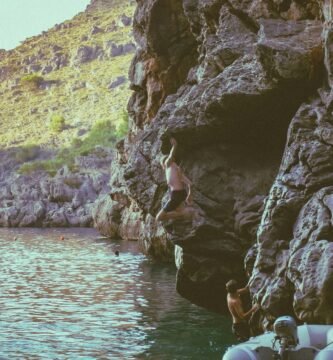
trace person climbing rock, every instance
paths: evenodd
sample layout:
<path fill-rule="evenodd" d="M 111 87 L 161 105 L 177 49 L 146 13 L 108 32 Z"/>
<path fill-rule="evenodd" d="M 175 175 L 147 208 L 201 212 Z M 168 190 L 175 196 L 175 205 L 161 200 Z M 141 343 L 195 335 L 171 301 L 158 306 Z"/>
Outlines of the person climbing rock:
<path fill-rule="evenodd" d="M 175 155 L 177 147 L 177 142 L 173 137 L 170 139 L 171 147 L 172 145 L 169 155 L 164 155 L 161 159 L 160 163 L 164 170 L 167 182 L 170 192 L 170 199 L 166 204 L 159 212 L 156 217 L 158 221 L 181 219 L 191 219 L 194 214 L 194 209 L 190 205 L 192 204 L 191 181 L 186 177 L 181 169 L 175 161 Z M 184 203 L 188 205 L 184 207 Z"/>
<path fill-rule="evenodd" d="M 240 288 L 236 280 L 231 280 L 226 283 L 227 297 L 227 302 L 228 308 L 232 316 L 233 323 L 232 326 L 232 332 L 236 337 L 238 341 L 245 341 L 249 339 L 250 335 L 250 328 L 247 320 L 251 314 L 257 311 L 259 307 L 256 303 L 251 309 L 244 313 L 241 297 L 242 294 L 248 292 L 248 287 Z"/>

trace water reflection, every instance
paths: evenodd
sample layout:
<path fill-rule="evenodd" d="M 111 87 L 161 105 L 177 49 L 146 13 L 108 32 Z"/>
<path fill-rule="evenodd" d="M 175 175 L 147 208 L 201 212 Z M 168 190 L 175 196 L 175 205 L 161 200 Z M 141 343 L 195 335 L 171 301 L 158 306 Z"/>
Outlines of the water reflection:
<path fill-rule="evenodd" d="M 138 251 L 136 242 L 111 242 L 99 237 L 95 231 L 90 229 L 0 229 L 0 307 L 1 311 L 0 332 L 0 358 L 7 359 L 201 359 L 219 359 L 225 345 L 231 343 L 229 321 L 192 305 L 177 295 L 174 288 L 175 270 L 173 266 L 153 264 Z M 119 257 L 115 256 L 115 249 L 120 252 Z"/>

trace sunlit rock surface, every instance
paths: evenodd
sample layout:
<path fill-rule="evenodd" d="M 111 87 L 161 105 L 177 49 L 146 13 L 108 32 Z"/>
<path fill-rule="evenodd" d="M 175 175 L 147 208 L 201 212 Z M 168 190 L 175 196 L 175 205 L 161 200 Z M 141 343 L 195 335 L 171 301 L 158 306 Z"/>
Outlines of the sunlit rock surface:
<path fill-rule="evenodd" d="M 332 322 L 331 302 L 333 282 L 332 272 L 333 142 L 332 91 L 332 6 L 329 1 L 264 1 L 138 0 L 134 24 L 134 34 L 139 47 L 130 70 L 131 87 L 134 91 L 128 106 L 131 117 L 131 130 L 127 139 L 118 146 L 118 159 L 112 163 L 111 195 L 117 208 L 121 205 L 120 217 L 130 218 L 125 213 L 131 211 L 135 229 L 141 220 L 140 238 L 148 246 L 147 253 L 170 254 L 170 243 L 176 244 L 177 286 L 179 293 L 193 302 L 216 311 L 225 312 L 225 282 L 234 277 L 245 283 L 249 277 L 252 297 L 262 305 L 252 324 L 259 332 L 271 326 L 277 315 L 293 314 L 304 322 Z M 159 164 L 160 155 L 168 153 L 170 135 L 179 142 L 178 161 L 194 185 L 194 206 L 202 215 L 192 223 L 179 221 L 158 225 L 153 218 L 167 198 L 164 176 Z"/>

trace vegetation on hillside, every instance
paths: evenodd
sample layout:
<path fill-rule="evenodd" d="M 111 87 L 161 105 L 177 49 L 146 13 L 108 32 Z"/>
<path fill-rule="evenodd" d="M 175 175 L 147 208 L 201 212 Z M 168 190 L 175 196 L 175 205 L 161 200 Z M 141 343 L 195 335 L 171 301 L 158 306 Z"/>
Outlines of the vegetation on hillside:
<path fill-rule="evenodd" d="M 133 17 L 134 3 L 113 0 L 114 8 L 108 11 L 101 9 L 81 13 L 72 19 L 54 27 L 41 35 L 27 39 L 17 48 L 7 52 L 0 60 L 0 67 L 6 74 L 0 84 L 0 149 L 15 147 L 22 148 L 22 153 L 17 155 L 20 160 L 24 161 L 24 149 L 41 147 L 52 150 L 58 155 L 53 159 L 46 161 L 33 161 L 35 156 L 28 156 L 25 164 L 20 170 L 24 172 L 40 168 L 53 172 L 64 163 L 73 164 L 74 156 L 86 154 L 98 145 L 111 146 L 128 131 L 128 118 L 125 110 L 130 93 L 127 82 L 111 89 L 110 84 L 121 75 L 126 77 L 133 53 L 129 53 L 114 57 L 106 56 L 79 63 L 74 61 L 80 47 L 99 47 L 105 50 L 107 43 L 124 44 L 132 42 L 132 27 L 121 24 L 121 16 Z M 56 70 L 43 72 L 44 68 L 58 59 L 67 59 L 65 63 Z"/>
<path fill-rule="evenodd" d="M 39 170 L 43 170 L 47 172 L 52 176 L 54 175 L 61 166 L 66 165 L 73 171 L 75 171 L 75 163 L 74 161 L 77 156 L 85 156 L 92 153 L 95 153 L 99 146 L 109 147 L 113 147 L 118 138 L 117 131 L 114 124 L 109 121 L 97 121 L 87 136 L 82 140 L 76 137 L 72 139 L 72 143 L 68 146 L 61 147 L 54 158 L 47 160 L 41 160 L 26 162 L 20 167 L 20 173 L 27 174 Z"/>
<path fill-rule="evenodd" d="M 37 74 L 33 73 L 32 74 L 24 75 L 21 79 L 21 83 L 22 85 L 27 87 L 28 90 L 34 90 L 38 89 L 40 85 L 43 81 L 43 77 Z"/>

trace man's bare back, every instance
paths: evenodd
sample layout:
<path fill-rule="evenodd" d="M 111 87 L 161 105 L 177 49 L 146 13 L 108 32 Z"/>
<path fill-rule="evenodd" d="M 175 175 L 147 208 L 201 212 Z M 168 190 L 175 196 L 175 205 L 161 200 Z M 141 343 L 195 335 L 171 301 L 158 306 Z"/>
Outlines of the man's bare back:
<path fill-rule="evenodd" d="M 247 320 L 250 315 L 258 309 L 258 305 L 256 304 L 249 310 L 245 313 L 244 311 L 240 295 L 248 291 L 248 287 L 240 289 L 236 280 L 231 280 L 226 284 L 227 296 L 227 302 L 228 308 L 232 317 L 233 322 L 232 327 L 232 331 L 239 341 L 244 341 L 248 339 L 250 335 L 250 329 Z"/>
<path fill-rule="evenodd" d="M 239 294 L 237 292 L 237 296 L 234 297 L 230 294 L 227 295 L 227 302 L 229 310 L 232 316 L 233 322 L 234 323 L 239 323 L 245 320 L 244 317 L 244 312 L 240 297 L 239 298 Z"/>
<path fill-rule="evenodd" d="M 164 207 L 159 212 L 156 217 L 157 220 L 181 219 L 190 218 L 193 216 L 194 212 L 193 208 L 184 207 L 184 202 L 190 204 L 192 200 L 191 193 L 191 182 L 184 174 L 180 168 L 176 163 L 174 159 L 177 146 L 177 141 L 171 137 L 170 142 L 172 146 L 169 156 L 162 158 L 161 164 L 165 172 L 166 180 L 171 193 L 170 194 L 170 199 Z"/>
<path fill-rule="evenodd" d="M 165 172 L 167 183 L 171 191 L 183 190 L 185 188 L 184 184 L 181 170 L 175 162 L 170 162 L 172 163 L 165 167 Z"/>

